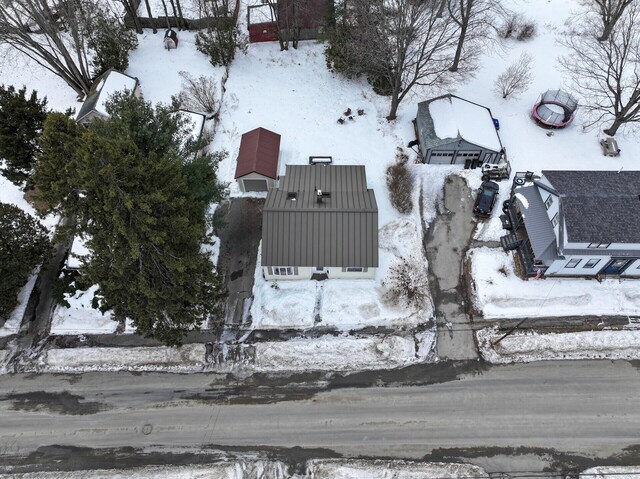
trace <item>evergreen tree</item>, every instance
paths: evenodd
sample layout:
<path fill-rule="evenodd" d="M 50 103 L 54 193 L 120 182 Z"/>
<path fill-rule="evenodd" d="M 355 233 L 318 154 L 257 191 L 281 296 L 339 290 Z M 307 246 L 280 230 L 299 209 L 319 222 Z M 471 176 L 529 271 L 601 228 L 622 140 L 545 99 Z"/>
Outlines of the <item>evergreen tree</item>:
<path fill-rule="evenodd" d="M 146 101 L 126 96 L 117 96 L 106 105 L 111 118 L 93 122 L 88 130 L 71 126 L 72 121 L 62 115 L 54 115 L 46 123 L 42 138 L 42 154 L 35 177 L 44 197 L 77 216 L 77 229 L 88 238 L 87 245 L 92 254 L 82 267 L 84 284 L 99 284 L 93 305 L 104 311 L 113 310 L 115 320 L 131 318 L 140 334 L 158 339 L 170 345 L 180 344 L 185 332 L 198 327 L 215 313 L 223 293 L 220 280 L 208 254 L 201 252 L 201 245 L 206 242 L 206 209 L 210 201 L 219 199 L 221 191 L 215 175 L 216 159 L 206 155 L 195 159 L 192 144 L 187 140 L 186 121 L 167 107 L 154 108 Z M 66 171 L 61 163 L 67 158 Z"/>
<path fill-rule="evenodd" d="M 44 260 L 46 253 L 50 251 L 50 244 L 46 230 L 37 220 L 14 205 L 0 203 L 0 319 L 3 323 L 7 319 L 18 304 L 17 296 L 20 290 L 26 283 L 31 272 Z"/>
<path fill-rule="evenodd" d="M 17 91 L 13 86 L 6 87 L 0 84 L 0 160 L 4 160 L 4 167 L 1 173 L 13 183 L 19 186 L 24 185 L 32 173 L 34 158 L 37 148 L 37 138 L 42 129 L 47 113 L 46 109 L 47 101 L 46 97 L 40 101 L 37 97 L 37 92 L 33 91 L 27 96 L 25 87 Z"/>

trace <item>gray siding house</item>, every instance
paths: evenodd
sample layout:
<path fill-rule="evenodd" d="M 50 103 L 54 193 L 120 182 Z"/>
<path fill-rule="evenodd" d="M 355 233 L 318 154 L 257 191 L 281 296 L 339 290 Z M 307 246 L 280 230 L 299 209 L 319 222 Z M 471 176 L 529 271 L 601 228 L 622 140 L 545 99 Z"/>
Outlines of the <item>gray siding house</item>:
<path fill-rule="evenodd" d="M 287 165 L 285 177 L 281 175 L 278 188 L 269 189 L 263 211 L 261 267 L 266 280 L 279 279 L 373 278 L 378 264 L 378 208 L 373 190 L 367 188 L 365 166 L 311 165 Z"/>
<path fill-rule="evenodd" d="M 485 163 L 499 163 L 503 152 L 503 147 L 496 129 L 491 112 L 488 108 L 453 95 L 449 94 L 418 103 L 418 111 L 414 123 L 416 135 L 423 163 L 438 164 L 455 164 L 462 165 L 466 168 L 475 168 Z"/>
<path fill-rule="evenodd" d="M 503 245 L 509 243 L 517 246 L 517 250 L 528 275 L 535 275 L 539 271 L 547 276 L 597 276 L 640 277 L 640 171 L 543 171 L 540 178 L 530 176 L 526 179 L 516 174 L 508 212 L 512 226 L 512 234 L 504 237 Z"/>

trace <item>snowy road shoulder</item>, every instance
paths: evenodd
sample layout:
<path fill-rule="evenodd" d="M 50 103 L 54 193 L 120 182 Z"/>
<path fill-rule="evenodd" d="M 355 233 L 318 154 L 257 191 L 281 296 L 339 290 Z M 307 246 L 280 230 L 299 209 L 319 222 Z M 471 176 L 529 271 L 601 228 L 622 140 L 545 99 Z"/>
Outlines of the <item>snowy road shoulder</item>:
<path fill-rule="evenodd" d="M 496 343 L 506 332 L 493 329 L 484 329 L 476 333 L 481 356 L 488 362 L 497 363 L 529 362 L 547 360 L 613 359 L 623 359 L 627 360 L 640 359 L 640 330 L 614 330 L 540 334 L 531 331 L 515 333 Z"/>

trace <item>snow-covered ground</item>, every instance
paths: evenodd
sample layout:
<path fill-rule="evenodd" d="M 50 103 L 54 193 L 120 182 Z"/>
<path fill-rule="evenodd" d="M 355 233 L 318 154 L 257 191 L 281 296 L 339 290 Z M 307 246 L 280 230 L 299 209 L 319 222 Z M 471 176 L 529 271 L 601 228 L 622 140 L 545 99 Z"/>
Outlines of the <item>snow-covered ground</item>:
<path fill-rule="evenodd" d="M 8 336 L 16 333 L 19 331 L 21 323 L 27 304 L 31 292 L 35 284 L 37 278 L 37 274 L 33 274 L 18 294 L 18 304 L 5 323 L 0 329 L 0 337 Z M 2 363 L 1 359 L 0 363 Z"/>
<path fill-rule="evenodd" d="M 490 328 L 476 332 L 481 355 L 486 360 L 493 363 L 529 362 L 545 360 L 610 359 L 640 359 L 640 331 L 635 329 L 627 330 L 613 330 L 539 334 L 532 332 L 518 332 L 506 337 L 496 345 L 495 342 L 504 335 L 504 331 L 497 331 Z"/>
<path fill-rule="evenodd" d="M 600 466 L 598 467 L 590 468 L 580 473 L 580 479 L 637 479 L 640 474 L 640 466 Z"/>
<path fill-rule="evenodd" d="M 156 347 L 102 348 L 95 347 L 60 349 L 49 349 L 36 369 L 41 372 L 138 371 L 192 372 L 206 370 L 223 372 L 240 371 L 244 373 L 291 371 L 350 371 L 394 368 L 427 361 L 432 356 L 435 337 L 434 331 L 426 331 L 412 336 L 389 335 L 384 337 L 374 336 L 362 338 L 347 336 L 326 336 L 310 339 L 295 339 L 287 341 L 259 342 L 253 345 L 244 344 L 240 347 L 249 352 L 242 361 L 223 361 L 213 366 L 206 361 L 206 348 L 204 344 L 188 344 L 180 348 Z"/>
<path fill-rule="evenodd" d="M 596 316 L 605 315 L 640 316 L 640 283 L 635 279 L 610 279 L 601 281 L 576 278 L 557 278 L 538 280 L 532 279 L 524 280 L 515 275 L 513 252 L 506 253 L 501 249 L 483 247 L 470 250 L 468 254 L 471 260 L 471 267 L 474 289 L 474 304 L 476 309 L 482 313 L 485 319 L 524 318 L 590 315 Z"/>
<path fill-rule="evenodd" d="M 352 460 L 348 459 L 308 460 L 306 473 L 300 474 L 291 472 L 289 466 L 279 461 L 254 459 L 234 458 L 236 459 L 212 464 L 188 466 L 152 466 L 129 469 L 111 469 L 63 472 L 62 471 L 14 474 L 4 475 L 8 479 L 84 479 L 88 477 L 96 479 L 241 479 L 457 479 L 472 479 L 489 478 L 488 474 L 480 467 L 468 464 L 438 463 L 420 463 L 395 460 Z"/>

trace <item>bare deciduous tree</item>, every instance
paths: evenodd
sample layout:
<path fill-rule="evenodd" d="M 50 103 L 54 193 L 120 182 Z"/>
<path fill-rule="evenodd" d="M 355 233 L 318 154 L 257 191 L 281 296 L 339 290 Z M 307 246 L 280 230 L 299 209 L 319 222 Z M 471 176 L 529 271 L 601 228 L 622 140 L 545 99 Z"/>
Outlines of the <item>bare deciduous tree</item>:
<path fill-rule="evenodd" d="M 214 78 L 203 76 L 196 78 L 184 71 L 178 72 L 183 79 L 181 92 L 177 97 L 180 108 L 187 110 L 206 113 L 209 115 L 216 115 L 220 107 L 218 89 Z"/>
<path fill-rule="evenodd" d="M 455 55 L 450 70 L 454 72 L 458 70 L 459 65 L 463 59 L 463 53 L 467 56 L 467 62 L 479 54 L 479 43 L 482 42 L 484 46 L 495 43 L 496 18 L 505 17 L 505 11 L 500 0 L 448 0 L 447 9 L 451 18 L 458 26 L 458 40 Z"/>
<path fill-rule="evenodd" d="M 626 8 L 637 0 L 584 0 L 583 3 L 595 13 L 598 15 L 602 23 L 602 32 L 598 38 L 599 41 L 607 41 L 616 23 L 622 16 Z"/>
<path fill-rule="evenodd" d="M 89 66 L 87 40 L 84 30 L 84 22 L 85 7 L 80 0 L 13 0 L 11 1 L 0 1 L 0 43 L 5 43 L 18 50 L 46 69 L 61 78 L 80 95 L 88 94 L 91 84 L 91 76 Z"/>
<path fill-rule="evenodd" d="M 510 65 L 503 73 L 498 76 L 495 86 L 495 91 L 505 99 L 510 96 L 515 96 L 525 91 L 531 83 L 533 79 L 533 57 L 527 53 L 522 53 L 516 62 Z"/>
<path fill-rule="evenodd" d="M 366 74 L 376 90 L 390 95 L 391 103 L 387 120 L 395 120 L 399 106 L 408 93 L 416 86 L 444 86 L 453 79 L 448 70 L 452 63 L 457 42 L 457 26 L 448 16 L 438 17 L 439 3 L 434 1 L 394 0 L 350 0 L 347 8 L 342 9 L 343 18 L 338 22 L 342 29 L 341 34 L 348 36 L 340 46 L 344 51 L 343 73 L 349 75 Z"/>
<path fill-rule="evenodd" d="M 600 42 L 593 34 L 593 25 L 586 24 L 581 26 L 581 30 L 565 36 L 562 42 L 570 49 L 571 54 L 561 58 L 560 63 L 571 79 L 573 88 L 584 98 L 582 109 L 586 116 L 585 128 L 589 128 L 607 122 L 612 122 L 603 132 L 613 137 L 621 126 L 640 122 L 640 9 L 632 4 L 619 19 L 606 40 Z"/>

